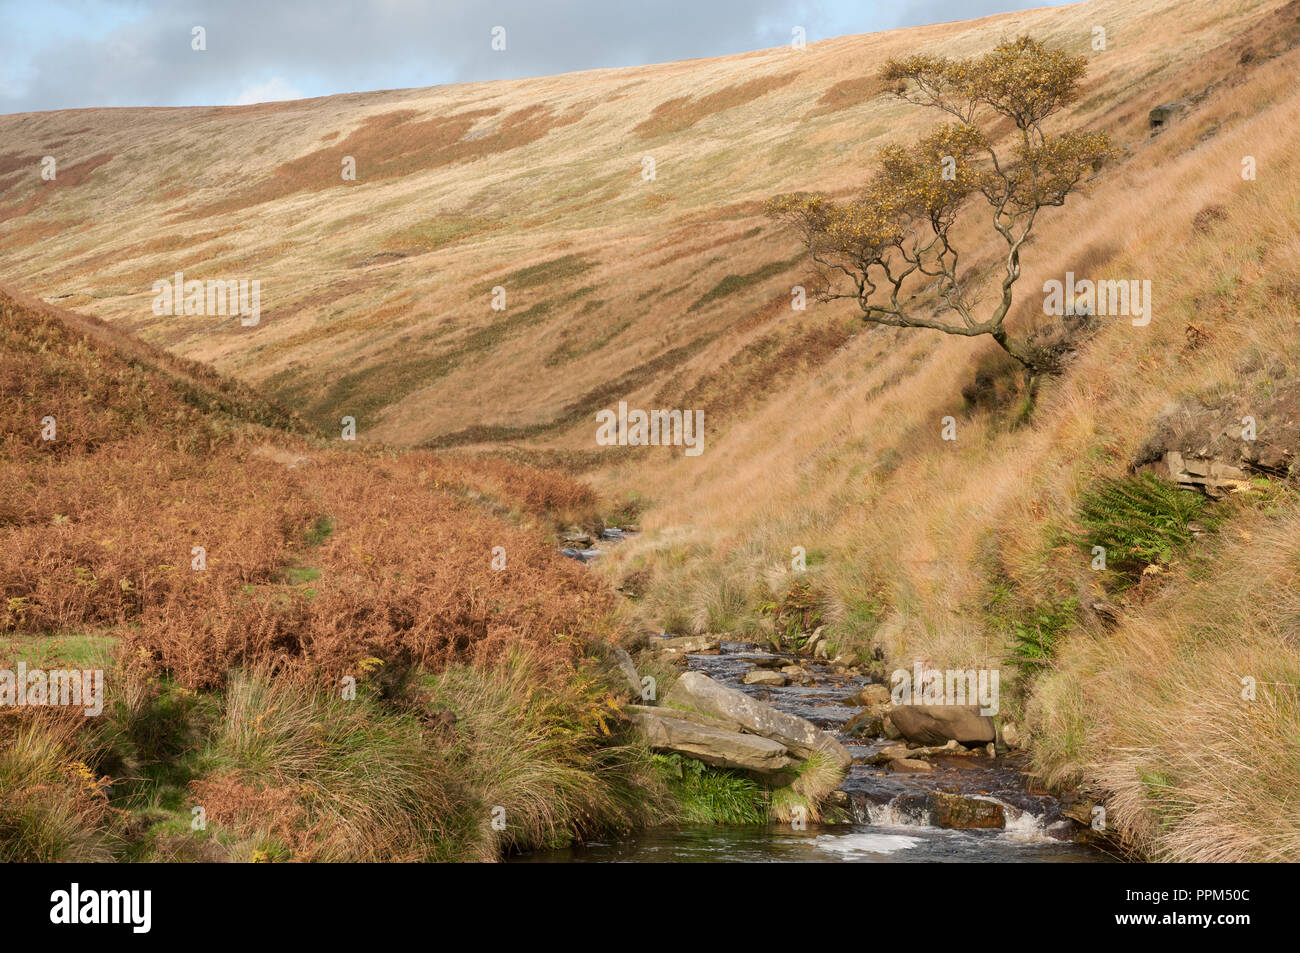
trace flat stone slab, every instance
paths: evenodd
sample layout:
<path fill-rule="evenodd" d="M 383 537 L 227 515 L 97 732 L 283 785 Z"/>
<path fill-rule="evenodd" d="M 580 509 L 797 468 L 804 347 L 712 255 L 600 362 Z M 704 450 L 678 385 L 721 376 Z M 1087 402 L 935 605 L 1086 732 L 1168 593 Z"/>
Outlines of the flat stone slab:
<path fill-rule="evenodd" d="M 717 650 L 720 645 L 720 640 L 711 636 L 684 636 L 650 640 L 649 647 L 654 651 L 662 654 L 677 655 Z"/>
<path fill-rule="evenodd" d="M 825 754 L 846 773 L 852 762 L 852 756 L 834 737 L 805 719 L 781 711 L 738 690 L 727 687 L 698 672 L 686 672 L 679 677 L 664 700 L 671 706 L 690 709 L 715 718 L 729 728 L 763 737 L 781 743 L 802 761 L 816 753 Z"/>
<path fill-rule="evenodd" d="M 798 763 L 784 745 L 770 739 L 729 729 L 720 725 L 707 723 L 707 719 L 701 716 L 684 716 L 670 709 L 627 706 L 632 721 L 645 735 L 650 746 L 656 750 L 676 752 L 717 767 L 737 769 L 767 774 L 777 773 Z"/>

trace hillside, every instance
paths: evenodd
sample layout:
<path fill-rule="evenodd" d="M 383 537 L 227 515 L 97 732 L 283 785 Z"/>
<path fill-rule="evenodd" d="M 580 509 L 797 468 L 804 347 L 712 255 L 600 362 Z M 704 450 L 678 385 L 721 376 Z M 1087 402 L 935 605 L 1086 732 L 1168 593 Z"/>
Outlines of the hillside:
<path fill-rule="evenodd" d="M 764 198 L 790 189 L 852 190 L 879 146 L 910 138 L 935 120 L 884 92 L 874 73 L 888 56 L 916 51 L 966 56 L 1024 31 L 1076 53 L 1089 51 L 1095 23 L 1108 29 L 1108 50 L 1091 55 L 1087 89 L 1065 123 L 1106 129 L 1148 164 L 1148 109 L 1219 83 L 1240 84 L 1255 71 L 1238 65 L 1247 48 L 1263 56 L 1282 38 L 1269 3 L 1108 1 L 836 40 L 716 59 L 514 81 L 362 94 L 234 108 L 82 110 L 0 117 L 0 248 L 7 282 L 87 313 L 254 384 L 316 425 L 334 429 L 344 414 L 356 417 L 362 438 L 404 443 L 518 440 L 589 450 L 591 414 L 618 398 L 729 414 L 764 393 L 771 378 L 823 361 L 849 339 L 851 311 L 789 313 L 789 290 L 803 272 L 796 251 L 758 212 Z M 153 315 L 151 286 L 179 271 L 191 278 L 258 279 L 263 287 L 260 324 Z M 58 160 L 56 181 L 41 182 L 38 166 L 46 154 Z M 492 310 L 492 288 L 505 287 L 507 310 Z M 355 158 L 356 181 L 342 179 L 343 157 Z M 655 180 L 642 179 L 644 156 L 655 162 Z"/>
<path fill-rule="evenodd" d="M 558 843 L 584 830 L 623 828 L 658 811 L 660 789 L 645 752 L 600 719 L 610 703 L 600 667 L 603 641 L 615 631 L 610 590 L 550 545 L 551 520 L 590 519 L 591 491 L 558 475 L 506 464 L 476 465 L 423 453 L 373 454 L 306 437 L 292 416 L 206 369 L 155 351 L 97 321 L 0 291 L 0 670 L 84 668 L 102 673 L 102 693 L 83 711 L 7 701 L 0 725 L 0 860 L 494 859 L 506 848 Z M 508 805 L 515 823 L 507 834 L 488 827 L 488 805 Z M 461 722 L 454 746 L 435 730 L 448 710 Z M 193 805 L 204 808 L 210 827 L 191 828 Z"/>
<path fill-rule="evenodd" d="M 235 377 L 334 439 L 344 415 L 357 418 L 359 441 L 440 450 L 492 451 L 479 462 L 449 457 L 463 486 L 511 460 L 547 461 L 591 481 L 606 507 L 639 513 L 643 531 L 599 568 L 654 629 L 779 639 L 787 609 L 815 613 L 842 654 L 885 664 L 1004 668 L 1017 674 L 1004 716 L 1030 738 L 1039 777 L 1104 802 L 1119 843 L 1143 856 L 1183 860 L 1298 859 L 1300 829 L 1288 805 L 1297 780 L 1300 501 L 1295 497 L 1300 353 L 1300 162 L 1290 147 L 1300 118 L 1300 3 L 1097 0 L 1089 3 L 685 63 L 234 108 L 91 110 L 0 117 L 0 279 Z M 799 245 L 760 213 L 772 194 L 808 188 L 849 196 L 880 146 L 915 139 L 935 117 L 892 96 L 874 76 L 889 56 L 918 52 L 969 57 L 1022 33 L 1090 59 L 1082 96 L 1055 123 L 1109 133 L 1119 155 L 1082 194 L 1044 216 L 1029 248 L 1011 325 L 1026 331 L 1042 321 L 1042 284 L 1066 274 L 1151 280 L 1155 315 L 1149 326 L 1103 322 L 1027 410 L 1015 375 L 992 345 L 916 331 L 864 328 L 848 303 L 790 310 L 791 288 L 808 272 Z M 623 400 L 632 406 L 703 409 L 705 453 L 598 447 L 594 414 Z M 261 320 L 154 315 L 152 285 L 180 270 L 188 277 L 260 280 Z M 1169 452 L 1193 459 L 1249 414 L 1273 456 L 1248 460 L 1231 492 L 1207 496 L 1175 488 Z M 553 472 L 556 490 L 567 518 L 596 504 Z M 1148 112 L 1173 100 L 1186 107 L 1156 136 Z M 1094 544 L 1123 556 L 1102 572 L 1090 564 Z M 40 156 L 59 155 L 59 178 L 40 182 Z M 976 267 L 994 262 L 995 247 L 975 247 Z M 1090 47 L 1096 25 L 1107 29 L 1107 50 Z M 356 182 L 339 175 L 346 156 L 356 158 Z M 401 481 L 426 463 L 393 464 Z M 956 420 L 956 440 L 941 439 L 944 418 Z M 796 546 L 806 552 L 807 569 L 790 568 Z"/>

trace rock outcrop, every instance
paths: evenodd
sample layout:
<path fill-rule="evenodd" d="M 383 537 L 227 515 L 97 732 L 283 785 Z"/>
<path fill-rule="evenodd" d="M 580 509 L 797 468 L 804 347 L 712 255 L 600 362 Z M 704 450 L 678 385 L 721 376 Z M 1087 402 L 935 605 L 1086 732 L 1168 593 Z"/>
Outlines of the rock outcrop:
<path fill-rule="evenodd" d="M 1157 106 L 1149 111 L 1148 121 L 1150 130 L 1153 135 L 1162 130 L 1180 114 L 1187 109 L 1189 104 L 1185 101 L 1172 101 Z"/>
<path fill-rule="evenodd" d="M 678 753 L 715 766 L 757 773 L 770 779 L 770 783 L 790 783 L 792 770 L 815 754 L 823 754 L 846 773 L 852 756 L 834 737 L 801 718 L 778 710 L 739 691 L 720 684 L 700 672 L 687 672 L 680 677 L 666 696 L 662 707 L 630 705 L 625 709 L 654 750 Z"/>
<path fill-rule="evenodd" d="M 1168 404 L 1152 422 L 1152 432 L 1131 463 L 1132 471 L 1149 470 L 1215 498 L 1249 486 L 1252 475 L 1294 476 L 1300 456 L 1300 378 L 1285 379 L 1269 372 L 1248 388 L 1207 401 L 1191 401 Z"/>

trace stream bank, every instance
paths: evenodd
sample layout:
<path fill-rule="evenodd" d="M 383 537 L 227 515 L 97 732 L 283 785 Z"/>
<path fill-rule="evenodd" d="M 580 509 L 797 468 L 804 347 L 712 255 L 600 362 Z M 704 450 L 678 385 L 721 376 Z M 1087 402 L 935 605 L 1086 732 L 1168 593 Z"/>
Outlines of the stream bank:
<path fill-rule="evenodd" d="M 686 670 L 701 673 L 833 734 L 854 758 L 839 791 L 852 823 L 831 825 L 808 824 L 804 831 L 783 824 L 758 827 L 690 826 L 654 829 L 624 838 L 601 840 L 554 851 L 538 851 L 512 859 L 521 862 L 847 862 L 1105 862 L 1112 859 L 1098 849 L 1074 840 L 1079 826 L 1064 815 L 1058 798 L 1029 790 L 1018 757 L 931 756 L 934 771 L 910 773 L 868 763 L 874 755 L 896 742 L 880 737 L 855 739 L 843 730 L 860 708 L 845 701 L 868 684 L 865 676 L 833 671 L 831 664 L 788 655 L 810 673 L 794 685 L 745 684 L 745 674 L 772 663 L 773 655 L 747 643 L 723 642 L 716 651 L 686 654 Z M 997 828 L 965 829 L 935 826 L 935 802 L 950 799 L 958 803 L 984 805 L 1001 820 Z"/>

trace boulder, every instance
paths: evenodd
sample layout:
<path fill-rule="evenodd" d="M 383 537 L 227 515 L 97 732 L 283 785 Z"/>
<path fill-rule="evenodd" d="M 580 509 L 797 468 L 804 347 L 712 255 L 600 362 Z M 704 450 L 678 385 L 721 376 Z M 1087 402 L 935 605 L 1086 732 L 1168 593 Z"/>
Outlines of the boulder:
<path fill-rule="evenodd" d="M 922 773 L 933 772 L 937 769 L 928 762 L 920 759 L 902 758 L 889 761 L 887 766 L 890 771 L 910 773 Z"/>
<path fill-rule="evenodd" d="M 931 792 L 901 795 L 893 802 L 896 808 L 911 814 L 925 817 L 931 826 L 947 829 L 1001 829 L 1005 827 L 1005 813 L 1002 805 L 996 801 L 944 792 Z"/>
<path fill-rule="evenodd" d="M 690 709 L 716 718 L 729 727 L 776 741 L 803 761 L 816 752 L 826 755 L 845 772 L 851 764 L 852 756 L 832 735 L 819 729 L 807 720 L 778 710 L 738 690 L 720 684 L 700 672 L 686 672 L 674 683 L 665 700 L 669 705 Z"/>
<path fill-rule="evenodd" d="M 846 704 L 865 707 L 874 707 L 888 704 L 891 699 L 890 691 L 885 685 L 877 684 L 870 684 L 865 686 L 857 692 L 844 700 Z"/>
<path fill-rule="evenodd" d="M 767 669 L 757 668 L 746 673 L 743 678 L 743 683 L 747 685 L 755 685 L 779 687 L 786 685 L 788 680 L 786 676 L 778 672 Z"/>
<path fill-rule="evenodd" d="M 906 758 L 912 756 L 912 751 L 906 744 L 901 745 L 890 745 L 885 747 L 868 759 L 868 763 L 879 763 L 883 764 L 889 761 Z"/>
<path fill-rule="evenodd" d="M 1104 829 L 1104 806 L 1100 792 L 1085 788 L 1081 788 L 1064 792 L 1061 797 L 1061 814 L 1066 817 L 1085 827 L 1090 827 L 1101 819 L 1100 829 Z M 1095 811 L 1099 807 L 1103 808 L 1101 814 Z"/>
<path fill-rule="evenodd" d="M 643 732 L 650 746 L 656 750 L 675 752 L 715 766 L 767 774 L 779 773 L 797 763 L 783 744 L 767 738 L 732 730 L 712 720 L 668 709 L 629 705 L 627 709 L 634 724 Z"/>
<path fill-rule="evenodd" d="M 1148 119 L 1150 130 L 1153 135 L 1161 130 L 1172 121 L 1175 117 L 1186 109 L 1189 104 L 1185 101 L 1172 101 L 1157 106 L 1149 111 Z"/>
<path fill-rule="evenodd" d="M 952 741 L 971 746 L 980 746 L 996 741 L 996 731 L 993 718 L 980 714 L 979 706 L 937 705 L 912 705 L 897 705 L 890 710 L 889 719 L 905 739 L 916 744 L 930 746 L 940 746 Z"/>
<path fill-rule="evenodd" d="M 844 725 L 842 732 L 851 737 L 875 737 L 884 734 L 883 717 L 878 713 L 874 712 L 869 708 L 864 708 L 856 714 Z"/>

